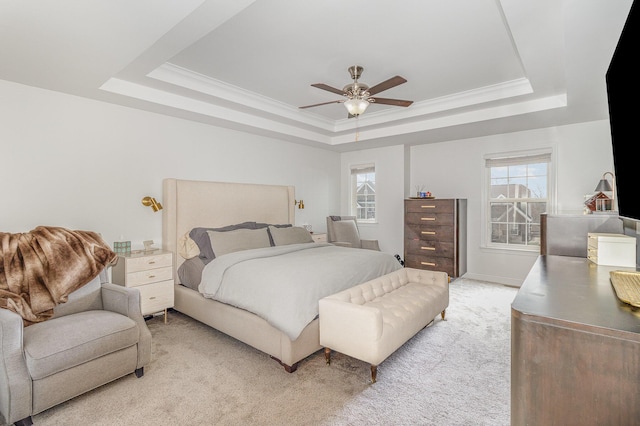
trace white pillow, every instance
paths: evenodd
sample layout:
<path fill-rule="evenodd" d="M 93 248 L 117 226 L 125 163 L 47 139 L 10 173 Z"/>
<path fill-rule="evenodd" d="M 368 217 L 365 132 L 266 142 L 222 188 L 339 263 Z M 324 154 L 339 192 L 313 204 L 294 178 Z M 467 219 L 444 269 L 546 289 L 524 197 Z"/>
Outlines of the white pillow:
<path fill-rule="evenodd" d="M 239 229 L 231 231 L 206 231 L 210 239 L 212 249 L 216 257 L 242 250 L 270 247 L 269 235 L 265 227 L 260 229 Z"/>
<path fill-rule="evenodd" d="M 269 226 L 269 230 L 275 246 L 279 246 L 292 244 L 309 243 L 314 241 L 310 233 L 305 228 L 299 227 L 295 227 L 278 228 L 273 226 Z"/>
<path fill-rule="evenodd" d="M 197 244 L 189 237 L 189 233 L 187 233 L 178 239 L 177 246 L 178 252 L 180 256 L 187 260 L 197 256 L 200 254 L 200 250 Z"/>

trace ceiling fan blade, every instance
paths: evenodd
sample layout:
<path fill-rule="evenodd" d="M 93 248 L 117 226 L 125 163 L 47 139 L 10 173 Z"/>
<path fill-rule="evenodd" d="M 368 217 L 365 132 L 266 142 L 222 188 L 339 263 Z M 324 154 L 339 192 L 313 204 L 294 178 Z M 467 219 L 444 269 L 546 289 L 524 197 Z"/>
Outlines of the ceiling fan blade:
<path fill-rule="evenodd" d="M 314 84 L 311 84 L 311 86 L 324 90 L 341 95 L 344 95 L 345 93 L 344 91 L 327 85 L 322 83 L 318 83 Z"/>
<path fill-rule="evenodd" d="M 404 78 L 399 76 L 395 76 L 372 87 L 368 91 L 370 95 L 374 95 L 380 92 L 384 91 L 404 83 L 408 81 Z"/>
<path fill-rule="evenodd" d="M 410 106 L 413 102 L 413 101 L 394 99 L 383 98 L 373 97 L 374 103 L 381 104 L 399 106 L 406 107 Z"/>
<path fill-rule="evenodd" d="M 337 101 L 332 101 L 321 103 L 310 105 L 302 106 L 298 108 L 303 109 L 313 107 L 330 104 L 336 103 L 340 103 L 345 102 L 342 100 L 335 100 Z"/>

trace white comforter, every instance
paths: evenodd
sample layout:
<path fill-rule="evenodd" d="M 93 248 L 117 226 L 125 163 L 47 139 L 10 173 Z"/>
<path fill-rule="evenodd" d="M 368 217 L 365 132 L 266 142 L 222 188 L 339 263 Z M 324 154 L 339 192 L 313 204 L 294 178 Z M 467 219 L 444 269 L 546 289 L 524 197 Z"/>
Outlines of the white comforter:
<path fill-rule="evenodd" d="M 286 334 L 294 341 L 306 326 L 318 315 L 318 300 L 324 297 L 401 268 L 394 256 L 378 251 L 340 247 L 324 243 L 304 243 L 240 251 L 220 256 L 209 263 L 203 270 L 199 291 L 205 296 L 255 313 Z"/>

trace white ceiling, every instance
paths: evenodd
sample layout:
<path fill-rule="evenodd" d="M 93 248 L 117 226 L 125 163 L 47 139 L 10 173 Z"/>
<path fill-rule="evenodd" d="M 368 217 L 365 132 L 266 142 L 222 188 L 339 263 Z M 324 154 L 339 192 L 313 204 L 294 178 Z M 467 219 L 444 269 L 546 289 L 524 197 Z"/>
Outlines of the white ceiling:
<path fill-rule="evenodd" d="M 0 0 L 0 79 L 77 95 L 333 150 L 344 151 L 401 143 L 420 144 L 608 118 L 604 75 L 633 0 L 404 0 L 396 2 L 381 0 L 134 0 L 60 0 L 53 2 Z M 349 119 L 340 102 L 301 110 L 300 106 L 339 100 L 342 96 L 310 86 L 320 82 L 339 89 L 352 81 L 347 70 L 352 64 L 365 67 L 360 81 L 372 86 L 399 74 L 408 82 L 377 94 L 381 97 L 413 100 L 408 108 L 373 103 L 361 117 Z"/>

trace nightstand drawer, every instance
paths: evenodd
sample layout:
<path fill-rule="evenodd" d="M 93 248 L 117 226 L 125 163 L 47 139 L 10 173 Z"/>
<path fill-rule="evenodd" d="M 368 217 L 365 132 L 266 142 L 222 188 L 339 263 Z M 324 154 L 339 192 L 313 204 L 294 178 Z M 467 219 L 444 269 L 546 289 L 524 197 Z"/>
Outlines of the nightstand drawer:
<path fill-rule="evenodd" d="M 147 315 L 162 311 L 167 308 L 173 306 L 174 302 L 174 283 L 172 279 L 167 281 L 159 282 L 136 287 L 140 292 L 140 302 L 142 314 Z"/>
<path fill-rule="evenodd" d="M 326 243 L 327 241 L 327 234 L 325 233 L 313 233 L 312 236 L 313 241 L 316 242 L 321 242 Z"/>
<path fill-rule="evenodd" d="M 131 273 L 141 271 L 165 267 L 171 267 L 173 261 L 171 253 L 163 253 L 161 254 L 144 256 L 142 257 L 135 257 L 127 258 L 127 273 Z"/>
<path fill-rule="evenodd" d="M 132 287 L 169 280 L 173 278 L 172 266 L 167 267 L 140 271 L 141 272 L 128 273 L 126 276 L 126 286 Z"/>

